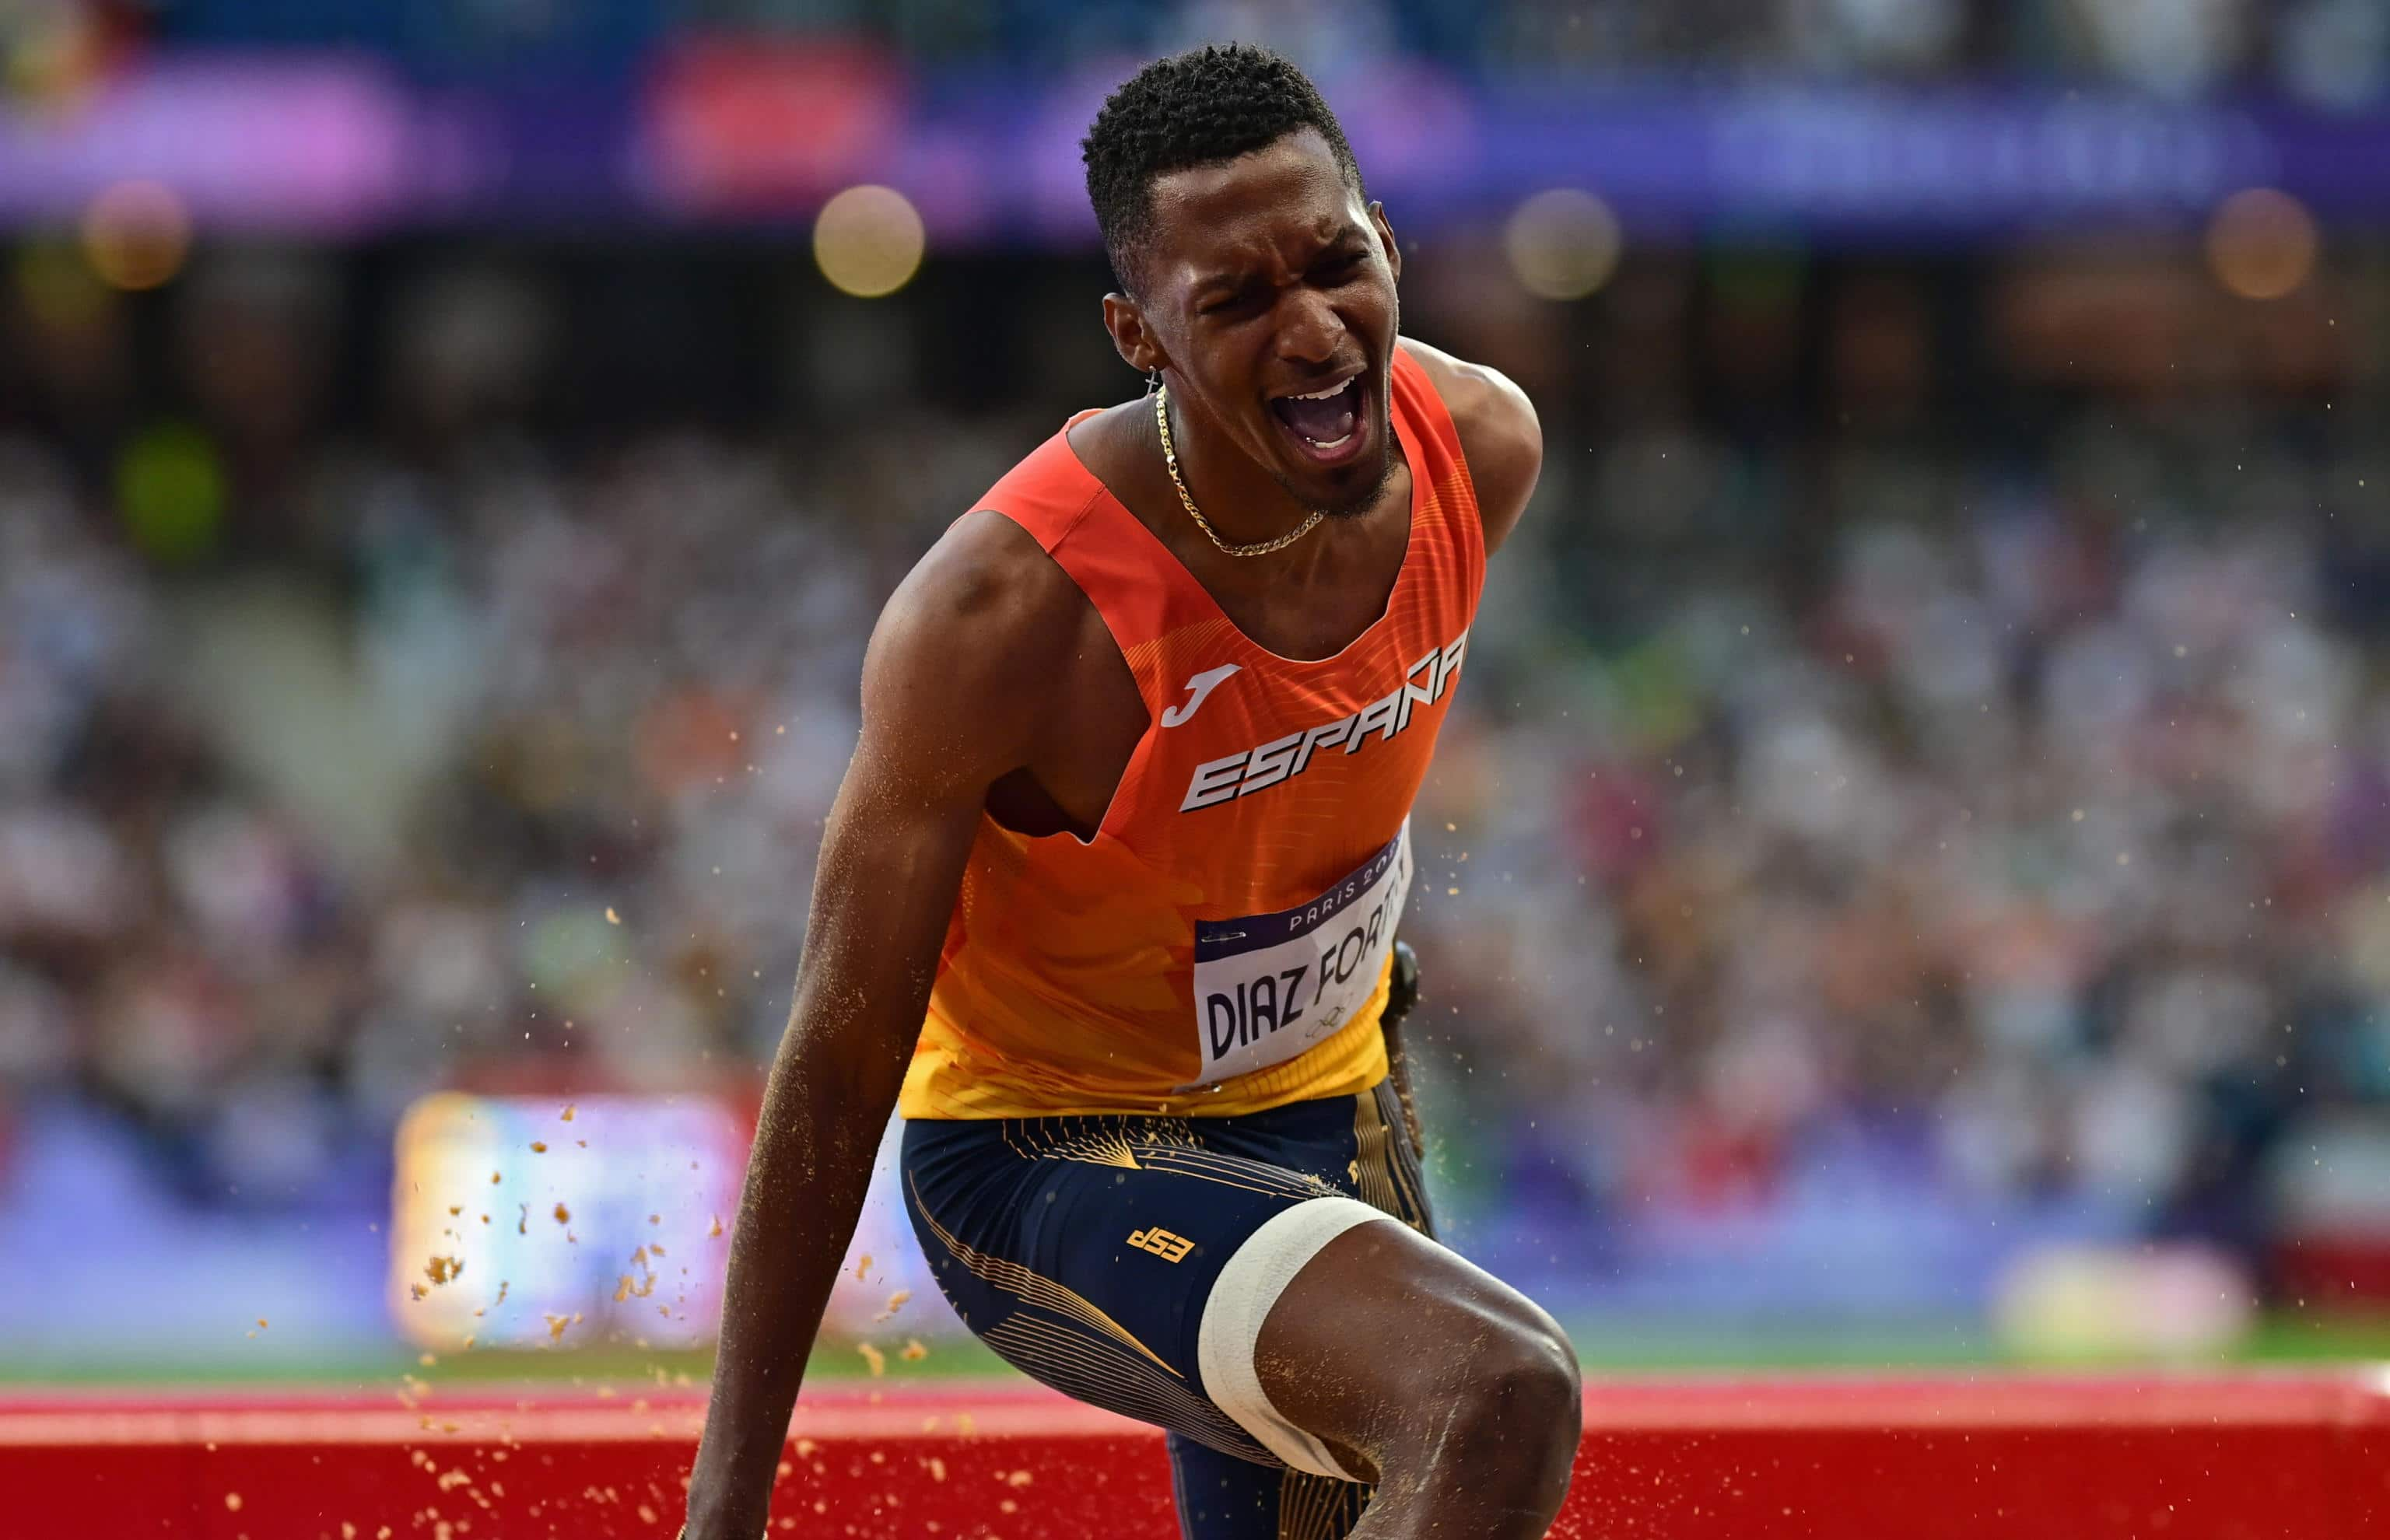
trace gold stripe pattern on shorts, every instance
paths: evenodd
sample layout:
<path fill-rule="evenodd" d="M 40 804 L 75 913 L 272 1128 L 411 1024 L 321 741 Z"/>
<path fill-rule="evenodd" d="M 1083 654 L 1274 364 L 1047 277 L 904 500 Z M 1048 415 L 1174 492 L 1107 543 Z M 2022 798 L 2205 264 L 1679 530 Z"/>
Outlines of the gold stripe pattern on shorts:
<path fill-rule="evenodd" d="M 1279 1488 L 1278 1540 L 1343 1540 L 1364 1511 L 1374 1488 L 1288 1467 L 1282 1476 Z"/>
<path fill-rule="evenodd" d="M 1017 1263 L 985 1253 L 960 1241 L 939 1223 L 922 1200 L 917 1185 L 906 1173 L 915 1203 L 925 1223 L 959 1263 L 982 1279 L 1021 1298 L 1025 1303 L 1037 1304 L 1099 1330 L 1129 1347 L 1175 1378 L 1185 1378 L 1105 1312 L 1079 1293 Z"/>

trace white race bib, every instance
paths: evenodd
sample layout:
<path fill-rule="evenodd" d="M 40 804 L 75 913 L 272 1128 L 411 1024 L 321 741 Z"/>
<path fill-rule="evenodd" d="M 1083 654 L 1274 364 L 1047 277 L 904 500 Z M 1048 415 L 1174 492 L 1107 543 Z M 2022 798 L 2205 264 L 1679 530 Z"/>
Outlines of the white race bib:
<path fill-rule="evenodd" d="M 1380 979 L 1407 897 L 1413 869 L 1406 822 L 1395 837 L 1317 898 L 1278 914 L 1196 923 L 1194 989 L 1201 1075 L 1185 1091 L 1290 1060 L 1348 1023 L 1368 1002 Z"/>

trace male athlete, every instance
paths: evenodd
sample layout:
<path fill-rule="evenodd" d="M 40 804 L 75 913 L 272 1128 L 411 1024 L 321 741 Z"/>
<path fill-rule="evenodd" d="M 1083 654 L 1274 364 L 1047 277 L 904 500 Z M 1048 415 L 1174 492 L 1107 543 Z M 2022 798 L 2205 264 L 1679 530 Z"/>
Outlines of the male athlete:
<path fill-rule="evenodd" d="M 1275 54 L 1238 45 L 1153 62 L 1108 99 L 1084 143 L 1088 189 L 1119 287 L 1102 304 L 1113 346 L 1151 384 L 1145 398 L 1074 417 L 949 529 L 888 602 L 864 663 L 862 736 L 829 822 L 791 1020 L 770 1075 L 731 1255 L 718 1365 L 687 1508 L 689 1540 L 751 1540 L 762 1534 L 793 1399 L 893 1104 L 905 1114 L 901 1188 L 932 1267 L 963 1320 L 1001 1355 L 1050 1386 L 1168 1430 L 1180 1521 L 1189 1540 L 1542 1536 L 1563 1498 L 1579 1434 L 1580 1386 L 1570 1343 L 1538 1306 L 1433 1239 L 1383 1027 L 1412 853 L 1407 820 L 1458 677 L 1487 554 L 1511 531 L 1539 473 L 1540 434 L 1531 405 L 1506 379 L 1397 336 L 1398 246 L 1333 116 L 1305 77 Z"/>

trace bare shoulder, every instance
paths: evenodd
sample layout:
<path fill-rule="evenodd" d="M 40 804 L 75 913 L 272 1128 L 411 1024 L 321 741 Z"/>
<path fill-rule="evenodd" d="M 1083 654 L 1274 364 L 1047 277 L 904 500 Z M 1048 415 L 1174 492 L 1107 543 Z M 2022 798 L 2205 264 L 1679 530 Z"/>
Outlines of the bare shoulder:
<path fill-rule="evenodd" d="M 1498 547 L 1515 527 L 1539 478 L 1544 445 L 1536 409 L 1523 390 L 1497 370 L 1457 357 L 1407 336 L 1398 344 L 1427 371 L 1452 417 L 1476 488 L 1488 553 Z"/>
<path fill-rule="evenodd" d="M 982 788 L 1023 762 L 1042 723 L 1052 681 L 1078 651 L 1092 610 L 1075 584 L 1020 524 L 984 508 L 957 520 L 908 573 L 882 610 L 867 652 L 863 685 L 864 737 L 877 751 Z"/>

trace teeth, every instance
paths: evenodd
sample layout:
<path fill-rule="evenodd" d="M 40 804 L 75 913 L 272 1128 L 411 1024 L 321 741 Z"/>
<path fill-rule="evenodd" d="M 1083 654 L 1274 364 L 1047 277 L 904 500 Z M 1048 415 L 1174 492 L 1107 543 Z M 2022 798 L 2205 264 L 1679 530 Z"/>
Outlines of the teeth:
<path fill-rule="evenodd" d="M 1329 399 L 1342 394 L 1353 383 L 1351 379 L 1333 387 L 1312 393 L 1288 396 L 1282 399 L 1304 400 L 1320 400 Z"/>
<path fill-rule="evenodd" d="M 1346 442 L 1353 436 L 1350 430 L 1333 441 L 1320 441 L 1304 436 L 1306 442 L 1323 449 L 1331 449 Z"/>

